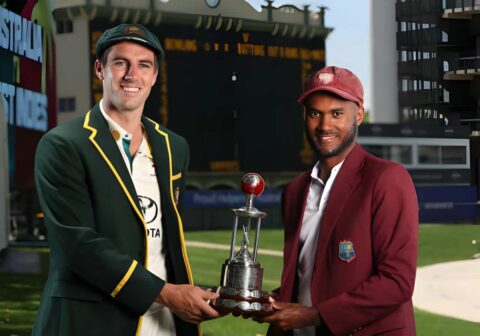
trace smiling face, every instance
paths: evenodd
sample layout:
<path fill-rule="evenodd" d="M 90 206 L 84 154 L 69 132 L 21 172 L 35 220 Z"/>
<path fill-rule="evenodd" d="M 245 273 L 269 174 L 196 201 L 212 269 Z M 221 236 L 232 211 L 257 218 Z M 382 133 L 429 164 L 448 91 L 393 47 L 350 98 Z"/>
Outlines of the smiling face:
<path fill-rule="evenodd" d="M 304 102 L 304 113 L 306 133 L 310 143 L 318 155 L 320 160 L 328 160 L 333 166 L 344 160 L 348 153 L 354 148 L 357 131 L 357 127 L 361 124 L 364 114 L 364 110 L 353 102 L 345 100 L 335 95 L 323 92 L 316 92 L 309 95 Z"/>
<path fill-rule="evenodd" d="M 153 51 L 139 44 L 125 41 L 116 44 L 112 46 L 106 51 L 107 55 L 104 64 L 97 59 L 95 66 L 97 77 L 103 82 L 103 105 L 107 112 L 136 112 L 142 114 L 145 102 L 149 95 L 157 77 L 157 72 L 155 56 Z"/>

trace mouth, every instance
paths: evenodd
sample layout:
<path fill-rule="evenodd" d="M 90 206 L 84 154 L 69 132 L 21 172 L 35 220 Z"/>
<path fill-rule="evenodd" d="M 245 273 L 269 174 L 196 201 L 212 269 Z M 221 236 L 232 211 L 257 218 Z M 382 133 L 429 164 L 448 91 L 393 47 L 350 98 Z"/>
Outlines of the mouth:
<path fill-rule="evenodd" d="M 334 134 L 327 134 L 323 133 L 325 134 L 317 134 L 316 137 L 317 141 L 324 143 L 328 143 L 333 141 L 336 137 L 336 135 Z"/>
<path fill-rule="evenodd" d="M 141 91 L 139 87 L 133 87 L 121 86 L 122 90 L 126 92 L 131 92 L 133 93 Z"/>

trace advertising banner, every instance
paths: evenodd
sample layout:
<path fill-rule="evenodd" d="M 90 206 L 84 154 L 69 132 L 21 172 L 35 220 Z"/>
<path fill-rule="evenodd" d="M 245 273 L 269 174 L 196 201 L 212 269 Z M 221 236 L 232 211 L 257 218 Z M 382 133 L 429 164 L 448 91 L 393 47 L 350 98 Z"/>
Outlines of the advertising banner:
<path fill-rule="evenodd" d="M 8 127 L 9 165 L 10 185 L 11 189 L 26 189 L 33 188 L 33 160 L 36 146 L 42 135 L 56 124 L 55 54 L 53 36 L 53 24 L 50 0 L 7 0 L 0 2 L 0 92 Z"/>

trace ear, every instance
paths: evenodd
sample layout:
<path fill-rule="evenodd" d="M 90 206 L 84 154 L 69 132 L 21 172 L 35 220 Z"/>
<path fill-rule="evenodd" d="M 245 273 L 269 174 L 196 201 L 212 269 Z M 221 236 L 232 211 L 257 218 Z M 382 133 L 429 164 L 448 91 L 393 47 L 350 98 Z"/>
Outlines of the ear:
<path fill-rule="evenodd" d="M 95 67 L 95 71 L 96 75 L 99 80 L 103 81 L 104 77 L 103 68 L 100 61 L 97 59 L 94 66 Z"/>
<path fill-rule="evenodd" d="M 362 105 L 358 110 L 356 116 L 356 125 L 359 126 L 363 121 L 365 113 L 364 107 Z"/>

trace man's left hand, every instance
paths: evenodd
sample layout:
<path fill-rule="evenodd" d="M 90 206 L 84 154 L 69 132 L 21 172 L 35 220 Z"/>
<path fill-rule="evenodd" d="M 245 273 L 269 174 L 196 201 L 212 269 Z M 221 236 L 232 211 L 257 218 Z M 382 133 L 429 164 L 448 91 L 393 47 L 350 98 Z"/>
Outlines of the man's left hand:
<path fill-rule="evenodd" d="M 254 318 L 256 321 L 261 323 L 266 322 L 270 323 L 276 328 L 283 331 L 286 330 L 297 329 L 310 326 L 319 326 L 321 323 L 321 319 L 317 310 L 313 307 L 307 307 L 297 303 L 284 303 L 271 300 L 271 303 L 275 312 L 268 316 L 261 318 Z"/>

